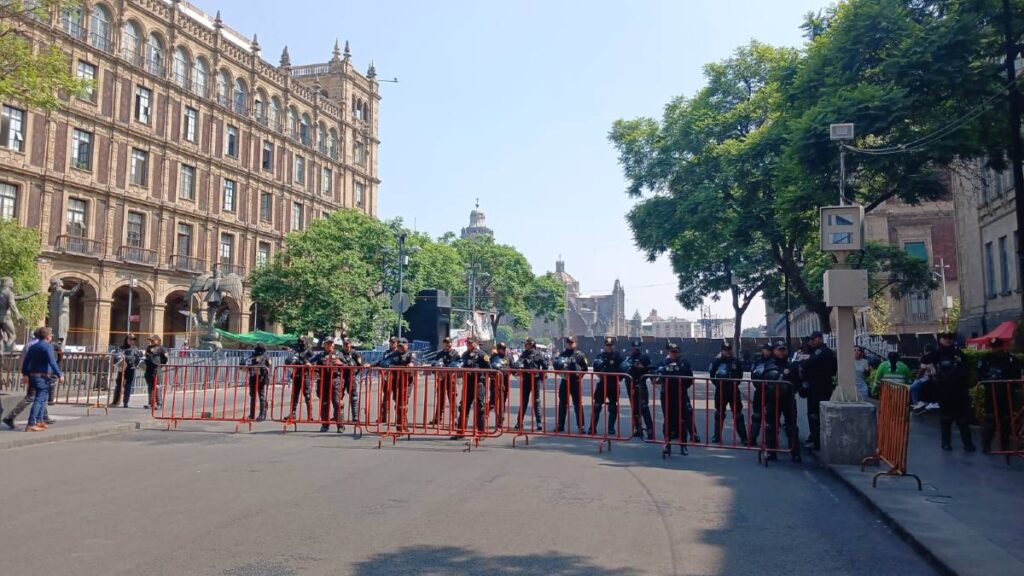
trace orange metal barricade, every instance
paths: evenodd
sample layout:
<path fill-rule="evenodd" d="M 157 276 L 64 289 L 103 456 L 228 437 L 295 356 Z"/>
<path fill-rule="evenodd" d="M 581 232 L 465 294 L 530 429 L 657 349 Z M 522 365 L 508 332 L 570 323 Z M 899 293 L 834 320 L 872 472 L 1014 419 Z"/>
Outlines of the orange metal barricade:
<path fill-rule="evenodd" d="M 249 411 L 258 408 L 258 389 L 262 384 L 258 376 L 250 379 L 249 370 L 241 366 L 163 366 L 158 372 L 150 403 L 152 416 L 156 419 L 167 421 L 167 428 L 176 427 L 180 421 L 234 422 L 236 432 L 242 424 L 247 424 L 251 431 L 254 418 L 249 417 Z M 269 388 L 274 384 L 268 381 L 265 386 Z"/>
<path fill-rule="evenodd" d="M 917 481 L 918 489 L 922 491 L 922 483 L 919 476 L 907 472 L 907 464 L 910 420 L 909 405 L 909 386 L 883 379 L 881 386 L 879 411 L 877 425 L 877 447 L 874 455 L 866 458 L 862 461 L 861 467 L 862 471 L 868 463 L 885 462 L 891 469 L 874 474 L 872 487 L 877 487 L 877 480 L 881 475 L 913 477 Z"/>
<path fill-rule="evenodd" d="M 355 366 L 284 365 L 274 368 L 270 381 L 273 394 L 268 396 L 270 420 L 281 423 L 285 432 L 290 428 L 297 430 L 300 424 L 313 424 L 323 426 L 334 426 L 337 432 L 345 432 L 351 425 L 354 436 L 360 437 L 370 421 L 368 397 L 371 368 Z"/>
<path fill-rule="evenodd" d="M 1005 456 L 1008 464 L 1013 456 L 1024 458 L 1024 380 L 991 380 L 978 383 L 984 388 L 985 394 L 984 419 L 982 426 L 982 448 L 985 453 Z M 992 447 L 994 439 L 999 441 L 998 448 L 993 451 Z"/>

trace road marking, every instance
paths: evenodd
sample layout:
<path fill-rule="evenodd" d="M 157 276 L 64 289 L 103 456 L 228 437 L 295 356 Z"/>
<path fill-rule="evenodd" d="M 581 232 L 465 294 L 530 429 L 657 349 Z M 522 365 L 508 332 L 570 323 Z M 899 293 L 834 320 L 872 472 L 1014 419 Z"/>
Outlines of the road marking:
<path fill-rule="evenodd" d="M 840 503 L 840 499 L 811 473 L 810 471 L 804 470 L 804 474 L 810 481 L 816 485 L 835 502 Z"/>

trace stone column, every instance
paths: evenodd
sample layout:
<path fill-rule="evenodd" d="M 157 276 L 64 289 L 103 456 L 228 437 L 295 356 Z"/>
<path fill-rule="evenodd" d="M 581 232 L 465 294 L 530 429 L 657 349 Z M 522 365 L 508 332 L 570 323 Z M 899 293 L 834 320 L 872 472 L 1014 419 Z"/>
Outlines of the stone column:
<path fill-rule="evenodd" d="M 83 300 L 84 308 L 84 314 L 86 318 L 94 318 L 91 334 L 91 343 L 87 344 L 91 350 L 98 352 L 103 352 L 107 351 L 110 337 L 110 330 L 112 299 L 108 299 L 96 298 Z"/>

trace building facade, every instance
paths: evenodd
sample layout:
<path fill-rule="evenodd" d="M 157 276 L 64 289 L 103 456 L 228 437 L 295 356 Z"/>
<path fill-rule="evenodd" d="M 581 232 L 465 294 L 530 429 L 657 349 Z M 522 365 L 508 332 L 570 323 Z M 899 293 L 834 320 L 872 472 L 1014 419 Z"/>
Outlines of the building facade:
<path fill-rule="evenodd" d="M 658 315 L 657 310 L 652 309 L 648 315 L 643 321 L 640 335 L 649 337 L 674 339 L 689 338 L 695 337 L 694 330 L 699 327 L 693 321 L 675 317 L 663 318 Z"/>
<path fill-rule="evenodd" d="M 565 263 L 560 258 L 556 263 L 555 276 L 566 286 L 566 311 L 562 318 L 552 322 L 536 318 L 531 326 L 530 335 L 536 338 L 560 337 L 569 335 L 584 336 L 629 336 L 630 330 L 625 317 L 625 301 L 624 290 L 619 280 L 615 280 L 611 294 L 589 295 L 581 295 L 579 282 L 565 270 Z"/>
<path fill-rule="evenodd" d="M 184 298 L 193 277 L 216 270 L 245 277 L 282 247 L 284 236 L 344 206 L 376 215 L 379 92 L 372 64 L 365 76 L 354 70 L 349 49 L 336 46 L 328 63 L 292 67 L 286 48 L 277 67 L 263 60 L 256 36 L 248 39 L 182 0 L 87 0 L 82 7 L 69 7 L 40 20 L 29 16 L 16 25 L 39 46 L 55 44 L 65 51 L 76 75 L 95 81 L 88 94 L 67 96 L 65 107 L 47 114 L 4 101 L 0 148 L 0 216 L 41 231 L 43 256 L 39 266 L 44 282 L 58 278 L 66 287 L 83 286 L 72 300 L 69 344 L 101 350 L 120 340 L 126 330 L 164 334 L 167 341 L 181 341 L 190 305 Z M 244 331 L 262 325 L 247 289 L 241 297 L 227 299 L 231 331 Z"/>
<path fill-rule="evenodd" d="M 480 210 L 479 203 L 477 200 L 474 210 L 471 210 L 469 226 L 461 229 L 460 237 L 464 239 L 482 237 L 489 237 L 493 238 L 494 234 L 492 229 L 487 226 L 485 213 Z"/>

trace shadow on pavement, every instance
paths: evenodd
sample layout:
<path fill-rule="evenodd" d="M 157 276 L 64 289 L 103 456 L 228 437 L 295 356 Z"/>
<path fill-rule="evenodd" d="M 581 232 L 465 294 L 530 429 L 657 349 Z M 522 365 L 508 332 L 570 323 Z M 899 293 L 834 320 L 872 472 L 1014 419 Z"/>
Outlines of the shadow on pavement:
<path fill-rule="evenodd" d="M 465 548 L 450 546 L 412 546 L 376 555 L 355 565 L 352 573 L 356 576 L 376 576 L 381 574 L 398 575 L 444 575 L 448 574 L 502 576 L 595 576 L 609 575 L 628 576 L 640 573 L 630 568 L 607 569 L 595 565 L 582 556 L 565 555 L 552 551 L 543 554 L 486 556 Z"/>

